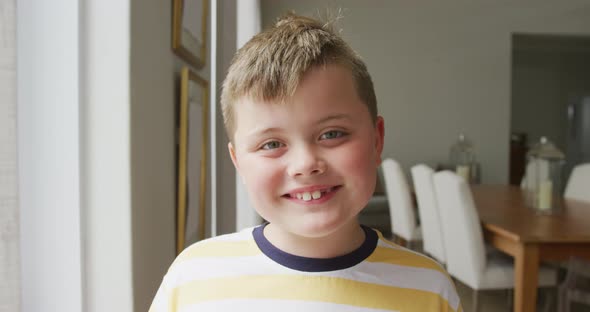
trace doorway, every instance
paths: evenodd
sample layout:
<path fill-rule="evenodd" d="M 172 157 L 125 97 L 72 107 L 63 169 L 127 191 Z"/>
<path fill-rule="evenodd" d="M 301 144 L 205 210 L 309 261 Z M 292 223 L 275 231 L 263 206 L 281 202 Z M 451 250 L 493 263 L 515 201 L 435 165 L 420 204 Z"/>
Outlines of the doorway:
<path fill-rule="evenodd" d="M 585 96 L 590 95 L 590 37 L 580 36 L 525 34 L 512 34 L 511 102 L 511 118 L 510 179 L 512 184 L 518 184 L 524 172 L 526 150 L 544 136 L 555 144 L 557 148 L 566 153 L 568 149 L 567 136 L 569 124 L 568 113 L 568 105 Z M 574 164 L 568 164 L 566 168 L 565 177 L 569 177 L 569 169 Z"/>

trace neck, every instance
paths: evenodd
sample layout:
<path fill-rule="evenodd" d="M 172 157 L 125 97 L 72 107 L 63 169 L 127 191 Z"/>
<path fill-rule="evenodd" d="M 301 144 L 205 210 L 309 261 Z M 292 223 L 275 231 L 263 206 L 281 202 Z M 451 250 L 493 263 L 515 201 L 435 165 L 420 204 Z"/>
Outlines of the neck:
<path fill-rule="evenodd" d="M 271 223 L 266 226 L 264 230 L 264 235 L 268 241 L 281 250 L 287 253 L 303 257 L 314 258 L 332 258 L 350 253 L 360 247 L 363 243 L 365 239 L 365 234 L 363 230 L 356 220 L 344 226 L 332 233 L 321 237 L 306 237 L 278 228 Z"/>

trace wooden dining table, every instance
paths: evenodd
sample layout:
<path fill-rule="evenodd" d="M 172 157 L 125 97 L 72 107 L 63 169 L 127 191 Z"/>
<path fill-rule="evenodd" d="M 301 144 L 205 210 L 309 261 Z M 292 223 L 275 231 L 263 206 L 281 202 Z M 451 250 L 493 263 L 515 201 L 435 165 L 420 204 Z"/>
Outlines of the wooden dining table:
<path fill-rule="evenodd" d="M 536 311 L 537 285 L 537 277 L 540 263 L 544 261 L 564 261 L 573 256 L 584 258 L 590 260 L 590 202 L 580 201 L 558 198 L 561 208 L 552 214 L 539 214 L 526 205 L 524 193 L 519 187 L 506 185 L 472 185 L 471 190 L 482 224 L 484 236 L 487 242 L 503 252 L 514 257 L 515 268 L 514 311 L 522 312 L 527 311 Z"/>

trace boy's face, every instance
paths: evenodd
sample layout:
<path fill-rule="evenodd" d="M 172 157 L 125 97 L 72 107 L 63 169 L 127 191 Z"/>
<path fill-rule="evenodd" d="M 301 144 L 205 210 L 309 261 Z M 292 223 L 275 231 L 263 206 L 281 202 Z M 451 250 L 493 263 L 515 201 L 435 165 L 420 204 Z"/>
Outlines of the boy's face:
<path fill-rule="evenodd" d="M 229 144 L 230 153 L 235 166 L 247 188 L 252 203 L 259 214 L 277 228 L 302 237 L 323 237 L 357 226 L 356 216 L 367 203 L 375 188 L 377 167 L 381 162 L 381 153 L 383 146 L 384 125 L 381 117 L 373 124 L 367 107 L 358 97 L 352 75 L 348 69 L 337 65 L 330 65 L 310 70 L 301 82 L 293 98 L 284 104 L 258 102 L 245 98 L 235 104 L 236 125 L 233 144 Z"/>

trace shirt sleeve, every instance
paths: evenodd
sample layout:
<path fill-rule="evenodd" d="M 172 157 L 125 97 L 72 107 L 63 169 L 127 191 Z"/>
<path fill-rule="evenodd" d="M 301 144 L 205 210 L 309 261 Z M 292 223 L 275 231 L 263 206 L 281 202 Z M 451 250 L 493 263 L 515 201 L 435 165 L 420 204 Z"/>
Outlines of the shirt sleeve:
<path fill-rule="evenodd" d="M 149 312 L 176 312 L 176 310 L 170 303 L 169 291 L 168 290 L 165 283 L 165 279 L 164 279 L 157 292 L 154 298 L 150 307 Z"/>

